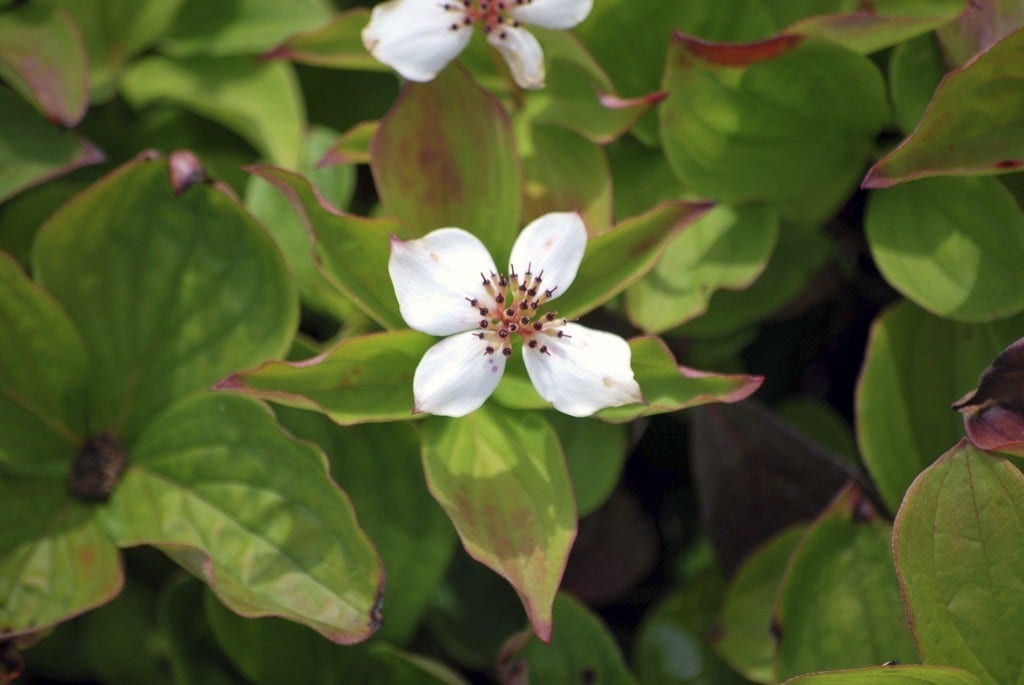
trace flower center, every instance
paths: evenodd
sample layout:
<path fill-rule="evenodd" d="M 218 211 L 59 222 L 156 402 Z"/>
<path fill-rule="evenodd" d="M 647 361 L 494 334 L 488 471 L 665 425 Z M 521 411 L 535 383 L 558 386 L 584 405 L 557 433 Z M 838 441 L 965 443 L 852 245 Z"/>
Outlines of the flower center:
<path fill-rule="evenodd" d="M 539 314 L 539 308 L 552 298 L 558 286 L 544 288 L 542 271 L 534 276 L 529 265 L 524 274 L 517 274 L 512 264 L 510 276 L 492 273 L 488 276 L 481 273 L 482 283 L 489 297 L 487 303 L 474 298 L 467 298 L 467 302 L 481 314 L 477 336 L 488 343 L 484 353 L 490 355 L 500 350 L 505 357 L 512 355 L 511 340 L 513 335 L 518 335 L 528 347 L 550 355 L 545 339 L 549 337 L 569 338 L 561 328 L 568 322 L 563 318 L 559 318 L 556 311 Z"/>
<path fill-rule="evenodd" d="M 446 2 L 443 6 L 446 11 L 458 13 L 460 17 L 449 26 L 450 30 L 456 31 L 464 27 L 468 27 L 477 21 L 482 24 L 484 32 L 488 34 L 495 32 L 498 37 L 502 39 L 508 38 L 504 28 L 509 26 L 515 28 L 519 26 L 519 22 L 506 15 L 506 10 L 513 6 L 531 4 L 534 0 L 462 0 L 455 2 Z"/>

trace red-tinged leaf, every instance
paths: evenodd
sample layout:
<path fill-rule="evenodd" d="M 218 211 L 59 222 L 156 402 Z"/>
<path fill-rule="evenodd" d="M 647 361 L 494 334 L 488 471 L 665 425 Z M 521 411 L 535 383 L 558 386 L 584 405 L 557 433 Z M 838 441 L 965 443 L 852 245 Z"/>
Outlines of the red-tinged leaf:
<path fill-rule="evenodd" d="M 263 55 L 264 59 L 283 59 L 312 66 L 345 69 L 388 71 L 387 67 L 372 57 L 363 45 L 361 38 L 361 31 L 369 22 L 370 10 L 366 8 L 353 8 L 337 15 L 327 24 L 314 30 L 291 35 L 282 43 Z"/>
<path fill-rule="evenodd" d="M 733 569 L 755 548 L 788 526 L 816 518 L 847 480 L 860 477 L 847 461 L 811 440 L 754 401 L 735 404 L 711 405 L 697 409 L 693 414 L 691 448 L 692 468 L 702 515 L 719 558 L 727 571 Z"/>
<path fill-rule="evenodd" d="M 947 61 L 952 66 L 961 66 L 973 56 L 989 48 L 995 43 L 1014 31 L 1024 26 L 1024 5 L 1018 0 L 970 0 L 967 7 L 957 21 L 938 30 L 937 34 Z"/>
<path fill-rule="evenodd" d="M 321 274 L 371 318 L 387 329 L 405 328 L 391 282 L 387 277 L 390 248 L 389 235 L 405 233 L 402 226 L 392 219 L 368 219 L 340 211 L 330 204 L 310 182 L 298 174 L 274 167 L 260 165 L 246 169 L 268 181 L 283 195 L 298 215 L 313 238 L 313 260 Z"/>
<path fill-rule="evenodd" d="M 430 417 L 423 427 L 423 461 L 429 489 L 452 521 L 470 555 L 505 578 L 519 594 L 535 634 L 546 643 L 552 636 L 552 607 L 576 531 L 576 510 L 570 481 L 557 435 L 539 415 L 525 412 L 512 412 L 488 405 L 461 419 Z"/>
<path fill-rule="evenodd" d="M 1024 169 L 1024 28 L 996 43 L 961 68 L 947 74 L 940 84 L 919 125 L 900 145 L 871 168 L 861 184 L 866 188 L 884 188 L 918 178 L 941 175 L 998 174 Z"/>
<path fill-rule="evenodd" d="M 763 61 L 770 61 L 793 50 L 804 38 L 798 35 L 783 35 L 760 41 L 744 44 L 731 44 L 708 41 L 676 32 L 672 40 L 681 45 L 687 52 L 711 65 L 727 67 L 747 67 Z"/>
<path fill-rule="evenodd" d="M 11 87 L 34 104 L 52 123 L 72 128 L 81 121 L 88 105 L 88 74 L 86 54 L 80 30 L 65 10 L 34 4 L 25 4 L 0 14 L 0 77 Z"/>
<path fill-rule="evenodd" d="M 370 149 L 372 141 L 380 125 L 380 121 L 364 121 L 354 126 L 341 135 L 320 159 L 317 166 L 322 167 L 340 164 L 358 164 L 369 163 L 371 158 Z"/>
<path fill-rule="evenodd" d="M 371 147 L 371 167 L 384 211 L 410 226 L 416 236 L 441 227 L 454 226 L 472 232 L 485 243 L 499 262 L 507 256 L 520 227 L 520 170 L 510 121 L 501 103 L 478 87 L 461 66 L 445 69 L 434 81 L 426 83 L 407 83 L 391 111 L 382 120 Z"/>
<path fill-rule="evenodd" d="M 414 418 L 412 383 L 414 371 L 422 356 L 435 340 L 429 336 L 409 329 L 346 339 L 319 356 L 300 362 L 269 362 L 253 370 L 233 374 L 216 385 L 214 389 L 235 391 L 290 406 L 321 411 L 338 424 L 345 425 L 370 421 L 394 421 Z"/>
<path fill-rule="evenodd" d="M 1024 384 L 1024 337 L 1009 345 L 981 374 L 977 388 L 952 405 L 964 416 L 964 425 L 971 442 L 980 449 L 1024 454 Z"/>

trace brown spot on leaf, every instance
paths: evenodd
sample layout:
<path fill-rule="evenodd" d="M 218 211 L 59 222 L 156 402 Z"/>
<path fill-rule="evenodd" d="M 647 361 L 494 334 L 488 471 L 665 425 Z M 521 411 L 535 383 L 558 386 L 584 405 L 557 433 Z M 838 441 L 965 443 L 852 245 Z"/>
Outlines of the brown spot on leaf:
<path fill-rule="evenodd" d="M 119 481 L 128 460 L 128 456 L 118 439 L 108 435 L 100 435 L 89 438 L 80 448 L 74 459 L 68 480 L 68 486 L 72 495 L 81 501 L 94 503 L 106 501 Z"/>

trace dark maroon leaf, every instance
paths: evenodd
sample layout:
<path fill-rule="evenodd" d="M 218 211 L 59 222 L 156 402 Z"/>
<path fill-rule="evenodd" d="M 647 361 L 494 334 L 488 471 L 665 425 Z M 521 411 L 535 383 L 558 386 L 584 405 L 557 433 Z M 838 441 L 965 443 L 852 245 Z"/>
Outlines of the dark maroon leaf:
<path fill-rule="evenodd" d="M 1024 452 L 1024 337 L 1009 345 L 982 373 L 979 379 L 978 387 L 953 404 L 953 408 L 963 414 L 966 431 L 972 442 L 981 449 L 1017 452 Z"/>

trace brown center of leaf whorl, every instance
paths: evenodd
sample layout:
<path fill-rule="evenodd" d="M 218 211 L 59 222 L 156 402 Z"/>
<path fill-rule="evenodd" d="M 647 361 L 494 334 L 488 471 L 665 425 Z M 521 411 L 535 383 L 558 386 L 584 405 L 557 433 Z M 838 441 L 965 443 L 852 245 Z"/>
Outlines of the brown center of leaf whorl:
<path fill-rule="evenodd" d="M 88 502 L 102 502 L 107 500 L 120 478 L 127 463 L 128 457 L 121 444 L 116 438 L 104 435 L 90 437 L 81 447 L 75 457 L 69 477 L 69 488 L 72 494 L 79 499 Z"/>

